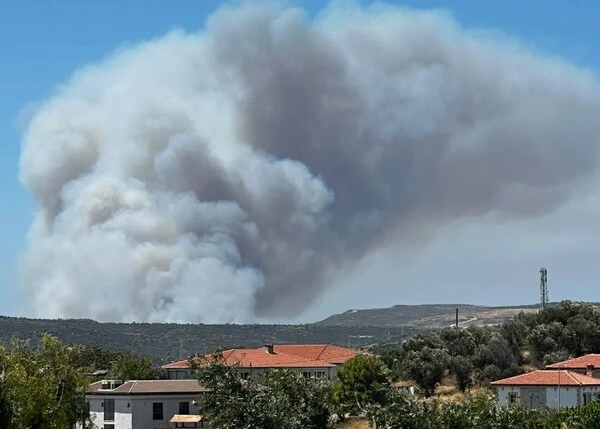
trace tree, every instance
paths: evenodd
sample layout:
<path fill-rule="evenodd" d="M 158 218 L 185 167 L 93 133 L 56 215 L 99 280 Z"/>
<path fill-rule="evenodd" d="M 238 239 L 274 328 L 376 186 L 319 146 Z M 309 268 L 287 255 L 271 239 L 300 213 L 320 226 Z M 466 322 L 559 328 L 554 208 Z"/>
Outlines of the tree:
<path fill-rule="evenodd" d="M 455 356 L 450 358 L 449 365 L 450 370 L 455 376 L 458 389 L 462 392 L 465 392 L 472 384 L 472 375 L 474 367 L 472 362 L 469 358 L 462 356 Z"/>
<path fill-rule="evenodd" d="M 389 370 L 380 358 L 374 356 L 364 355 L 358 355 L 345 363 L 342 369 L 337 372 L 337 379 L 334 384 L 333 397 L 335 404 L 339 407 L 339 411 L 356 413 L 362 410 L 366 405 L 374 403 L 382 403 L 385 398 L 385 390 L 390 387 L 389 376 Z"/>
<path fill-rule="evenodd" d="M 81 373 L 71 366 L 71 349 L 64 346 L 55 338 L 49 335 L 43 335 L 38 351 L 33 352 L 25 348 L 23 344 L 17 342 L 13 342 L 11 351 L 6 360 L 5 372 L 6 394 L 9 406 L 12 413 L 9 427 L 13 429 L 61 429 L 74 427 L 76 423 L 89 420 L 89 418 L 82 393 L 87 384 L 85 377 Z"/>
<path fill-rule="evenodd" d="M 148 380 L 157 379 L 159 375 L 158 371 L 153 368 L 151 359 L 146 356 L 139 356 L 130 351 L 128 351 L 118 355 L 111 367 L 109 373 L 112 378 L 124 380 Z"/>
<path fill-rule="evenodd" d="M 0 345 L 0 428 L 8 428 L 12 419 L 11 407 L 9 406 L 8 397 L 8 383 L 6 379 L 6 375 L 8 362 L 8 357 L 4 348 Z"/>
<path fill-rule="evenodd" d="M 210 389 L 202 398 L 203 413 L 210 422 L 210 428 L 217 429 L 256 428 L 267 429 L 325 429 L 329 427 L 330 413 L 330 387 L 328 382 L 323 380 L 306 379 L 296 372 L 289 370 L 277 370 L 267 373 L 263 379 L 241 380 L 238 376 L 238 367 L 234 365 L 229 366 L 224 363 L 221 355 L 216 354 L 209 362 L 200 362 L 196 359 L 191 359 L 192 369 L 200 384 Z"/>
<path fill-rule="evenodd" d="M 458 329 L 453 327 L 442 330 L 441 337 L 448 352 L 452 356 L 472 356 L 474 353 L 477 346 L 474 336 L 470 331 L 463 329 Z"/>
<path fill-rule="evenodd" d="M 415 381 L 423 390 L 426 396 L 431 396 L 435 391 L 437 384 L 441 381 L 445 374 L 449 357 L 447 353 L 444 349 L 434 349 L 425 347 L 419 351 L 410 351 L 407 355 L 404 361 L 404 369 L 406 377 Z"/>

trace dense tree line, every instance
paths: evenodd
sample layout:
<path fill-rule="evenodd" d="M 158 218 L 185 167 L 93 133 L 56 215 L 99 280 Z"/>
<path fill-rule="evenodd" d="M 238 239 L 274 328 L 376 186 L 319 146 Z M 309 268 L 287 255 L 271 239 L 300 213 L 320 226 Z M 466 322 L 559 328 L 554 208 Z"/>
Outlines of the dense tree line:
<path fill-rule="evenodd" d="M 183 360 L 193 354 L 206 354 L 220 348 L 255 347 L 265 344 L 291 343 L 306 344 L 333 344 L 355 348 L 364 347 L 385 341 L 398 341 L 415 333 L 415 329 L 410 327 L 330 326 L 323 326 L 316 324 L 294 325 L 216 325 L 161 323 L 100 323 L 86 319 L 50 320 L 9 317 L 0 316 L 0 344 L 8 346 L 11 339 L 15 338 L 29 342 L 32 347 L 36 347 L 43 333 L 50 333 L 66 344 L 78 344 L 90 346 L 96 346 L 117 351 L 131 350 L 137 354 L 150 356 L 155 364 L 162 364 L 177 360 Z"/>
<path fill-rule="evenodd" d="M 600 352 L 600 310 L 594 305 L 566 301 L 537 313 L 523 313 L 499 326 L 491 327 L 472 326 L 465 328 L 448 327 L 440 331 L 417 334 L 399 345 L 380 347 L 377 351 L 395 379 L 414 380 L 428 396 L 433 394 L 438 383 L 447 375 L 454 375 L 459 390 L 466 391 L 472 384 L 485 385 L 494 380 L 523 373 L 523 366 L 540 367 L 562 360 L 587 354 Z"/>
<path fill-rule="evenodd" d="M 110 370 L 105 377 L 127 379 L 152 379 L 160 376 L 160 372 L 153 368 L 150 358 L 136 355 L 130 351 L 120 353 L 95 347 L 62 345 L 54 336 L 43 335 L 37 347 L 31 347 L 28 343 L 12 340 L 8 348 L 0 347 L 0 428 L 23 429 L 59 429 L 72 428 L 78 422 L 86 422 L 89 418 L 82 393 L 90 383 L 97 380 L 87 375 L 98 369 Z"/>
<path fill-rule="evenodd" d="M 517 405 L 506 407 L 498 406 L 494 396 L 489 394 L 470 395 L 460 402 L 433 401 L 409 395 L 393 388 L 389 383 L 388 370 L 377 356 L 357 356 L 340 370 L 338 379 L 333 382 L 315 379 L 306 379 L 296 372 L 288 370 L 277 370 L 267 373 L 264 379 L 243 381 L 238 378 L 237 368 L 225 365 L 217 359 L 206 366 L 194 368 L 200 383 L 210 388 L 201 401 L 201 412 L 209 421 L 212 429 L 241 429 L 250 428 L 273 429 L 326 429 L 334 427 L 334 423 L 348 414 L 364 416 L 379 429 L 532 429 L 536 428 L 559 429 L 597 429 L 600 418 L 600 401 L 583 407 L 566 409 L 559 411 L 538 411 L 524 410 Z"/>

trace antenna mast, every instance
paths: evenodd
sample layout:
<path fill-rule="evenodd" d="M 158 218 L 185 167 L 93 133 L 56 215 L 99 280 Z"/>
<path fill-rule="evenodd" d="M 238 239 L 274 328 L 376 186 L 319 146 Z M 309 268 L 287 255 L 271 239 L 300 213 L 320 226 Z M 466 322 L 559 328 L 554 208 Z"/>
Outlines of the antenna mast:
<path fill-rule="evenodd" d="M 548 304 L 548 298 L 547 275 L 547 269 L 545 268 L 541 268 L 540 271 L 540 294 L 542 310 L 546 308 Z"/>

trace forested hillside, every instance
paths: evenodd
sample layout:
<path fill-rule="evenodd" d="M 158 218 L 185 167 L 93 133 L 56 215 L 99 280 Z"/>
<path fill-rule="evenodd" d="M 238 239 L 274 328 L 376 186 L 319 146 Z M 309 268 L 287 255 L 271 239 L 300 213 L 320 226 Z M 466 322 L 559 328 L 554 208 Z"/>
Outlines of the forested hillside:
<path fill-rule="evenodd" d="M 352 347 L 360 347 L 384 342 L 397 341 L 416 332 L 414 329 L 399 327 L 392 328 L 370 327 L 348 327 L 309 325 L 217 325 L 125 323 L 100 323 L 90 320 L 52 320 L 0 317 L 0 344 L 7 344 L 11 338 L 30 341 L 34 347 L 44 333 L 49 333 L 60 339 L 63 343 L 88 345 L 117 350 L 131 350 L 137 353 L 150 356 L 157 363 L 178 359 L 184 359 L 193 354 L 211 352 L 218 348 L 241 347 L 255 347 L 267 343 L 328 343 Z"/>

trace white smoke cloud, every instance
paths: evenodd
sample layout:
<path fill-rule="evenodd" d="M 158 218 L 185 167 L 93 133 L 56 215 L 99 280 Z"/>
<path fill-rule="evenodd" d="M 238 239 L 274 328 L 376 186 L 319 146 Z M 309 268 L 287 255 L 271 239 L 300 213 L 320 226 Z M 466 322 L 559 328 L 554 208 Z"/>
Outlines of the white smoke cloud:
<path fill-rule="evenodd" d="M 197 35 L 177 32 L 118 53 L 100 63 L 80 70 L 35 112 L 23 138 L 21 178 L 39 207 L 23 262 L 23 285 L 39 317 L 87 317 L 108 321 L 246 322 L 262 317 L 300 314 L 339 273 L 394 235 L 396 247 L 411 244 L 392 232 L 405 227 L 426 231 L 458 219 L 495 213 L 508 217 L 537 216 L 561 207 L 597 173 L 600 102 L 600 86 L 593 75 L 564 61 L 538 56 L 512 43 L 463 30 L 442 13 L 410 11 L 383 5 L 366 9 L 346 4 L 333 7 L 313 22 L 301 10 L 270 3 L 250 3 L 218 10 Z"/>

